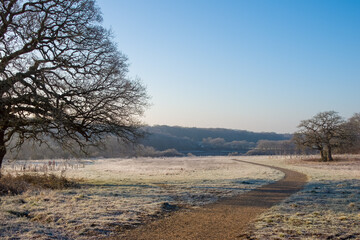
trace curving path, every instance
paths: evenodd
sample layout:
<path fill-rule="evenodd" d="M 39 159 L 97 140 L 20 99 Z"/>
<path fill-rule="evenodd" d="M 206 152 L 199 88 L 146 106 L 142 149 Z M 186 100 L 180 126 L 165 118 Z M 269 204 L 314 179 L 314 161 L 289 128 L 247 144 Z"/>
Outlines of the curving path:
<path fill-rule="evenodd" d="M 233 160 L 235 161 L 248 163 L 272 168 L 281 171 L 285 173 L 285 177 L 277 182 L 269 184 L 243 194 L 228 198 L 224 198 L 214 203 L 189 211 L 180 211 L 162 219 L 160 219 L 127 232 L 118 239 L 155 240 L 167 239 L 190 240 L 209 240 L 214 239 L 218 240 L 235 239 L 244 239 L 243 233 L 247 230 L 252 220 L 256 219 L 258 215 L 262 213 L 272 206 L 287 198 L 294 193 L 302 189 L 307 180 L 306 175 L 298 172 L 282 168 L 238 160 Z"/>

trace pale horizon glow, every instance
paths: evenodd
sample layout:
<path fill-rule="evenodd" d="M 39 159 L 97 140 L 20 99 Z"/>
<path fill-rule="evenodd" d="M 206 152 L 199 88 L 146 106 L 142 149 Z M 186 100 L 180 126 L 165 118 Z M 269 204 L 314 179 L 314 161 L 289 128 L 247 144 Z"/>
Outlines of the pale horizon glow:
<path fill-rule="evenodd" d="M 149 125 L 164 125 L 190 127 L 225 128 L 262 132 L 293 133 L 301 120 L 310 118 L 319 112 L 333 110 L 347 119 L 360 110 L 358 105 L 360 101 L 360 31 L 360 2 L 351 0 L 347 1 L 327 0 L 296 0 L 292 1 L 282 0 L 233 0 L 217 1 L 213 0 L 181 1 L 151 0 L 100 0 L 96 2 L 103 13 L 104 25 L 112 31 L 119 50 L 130 58 L 129 76 L 141 78 L 151 97 L 151 107 L 146 111 L 143 121 Z"/>

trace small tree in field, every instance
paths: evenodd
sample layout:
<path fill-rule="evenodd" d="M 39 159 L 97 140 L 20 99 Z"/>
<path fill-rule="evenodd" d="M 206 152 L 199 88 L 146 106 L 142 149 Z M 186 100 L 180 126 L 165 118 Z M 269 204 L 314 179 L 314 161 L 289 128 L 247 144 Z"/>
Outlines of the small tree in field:
<path fill-rule="evenodd" d="M 107 134 L 111 133 L 122 139 L 133 141 L 139 134 L 138 128 L 140 124 L 137 118 L 143 112 L 147 99 L 144 87 L 137 81 L 132 80 L 127 77 L 127 58 L 119 52 L 112 41 L 109 32 L 101 26 L 101 15 L 93 0 L 0 0 L 0 144 L 0 168 L 6 152 L 6 147 L 10 140 L 16 136 L 18 146 L 28 139 L 42 142 L 45 136 L 49 136 L 64 145 L 76 143 L 82 145 L 100 140 Z"/>
<path fill-rule="evenodd" d="M 310 119 L 301 121 L 298 127 L 299 131 L 294 134 L 294 140 L 297 145 L 301 147 L 305 147 L 318 150 L 320 151 L 322 161 L 332 161 L 333 159 L 332 155 L 333 149 L 339 147 L 348 141 L 349 137 L 342 117 L 337 114 L 339 113 L 332 111 L 328 111 L 319 113 Z"/>

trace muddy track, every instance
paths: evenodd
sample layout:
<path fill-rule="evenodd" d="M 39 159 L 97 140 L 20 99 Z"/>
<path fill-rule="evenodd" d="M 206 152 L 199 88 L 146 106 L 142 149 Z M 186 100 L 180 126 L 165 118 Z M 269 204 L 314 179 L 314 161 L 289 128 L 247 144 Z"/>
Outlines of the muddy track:
<path fill-rule="evenodd" d="M 298 172 L 282 168 L 238 160 L 233 160 L 235 161 L 269 167 L 281 171 L 285 173 L 285 177 L 278 181 L 261 187 L 243 194 L 227 198 L 223 198 L 216 202 L 190 211 L 179 211 L 167 217 L 163 218 L 129 231 L 118 237 L 118 239 L 155 240 L 168 240 L 172 239 L 185 240 L 209 240 L 214 239 L 218 240 L 233 239 L 242 239 L 247 238 L 243 235 L 251 225 L 251 221 L 255 220 L 260 214 L 296 192 L 302 189 L 307 180 L 306 175 Z"/>

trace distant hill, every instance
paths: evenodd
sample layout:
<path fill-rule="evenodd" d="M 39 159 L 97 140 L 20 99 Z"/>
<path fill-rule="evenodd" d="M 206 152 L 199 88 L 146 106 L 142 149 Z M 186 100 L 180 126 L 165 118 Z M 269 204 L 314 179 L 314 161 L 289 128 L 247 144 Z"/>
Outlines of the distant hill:
<path fill-rule="evenodd" d="M 224 155 L 232 152 L 245 153 L 255 147 L 258 141 L 263 140 L 277 141 L 288 140 L 291 138 L 291 134 L 279 134 L 272 132 L 260 132 L 260 133 L 242 130 L 236 130 L 217 128 L 190 128 L 174 126 L 163 126 L 153 126 L 145 127 L 145 131 L 149 134 L 140 142 L 145 146 L 153 147 L 157 150 L 162 151 L 169 149 L 175 149 L 184 154 L 191 153 L 197 155 Z"/>
<path fill-rule="evenodd" d="M 77 158 L 84 158 L 88 157 L 95 158 L 109 158 L 142 156 L 149 157 L 184 156 L 190 154 L 199 156 L 204 155 L 252 154 L 276 154 L 284 152 L 284 146 L 292 151 L 293 146 L 286 142 L 291 138 L 291 134 L 285 134 L 269 133 L 263 132 L 259 133 L 241 130 L 237 130 L 214 128 L 193 128 L 162 126 L 143 127 L 147 133 L 145 138 L 140 140 L 138 145 L 130 145 L 116 139 L 116 137 L 111 135 L 107 136 L 101 148 L 91 147 L 86 149 L 87 154 L 82 153 L 75 143 L 73 151 L 68 151 L 52 140 L 45 137 L 47 143 L 42 145 L 37 144 L 32 141 L 26 141 L 19 151 L 10 152 L 6 155 L 6 159 L 36 159 Z"/>

